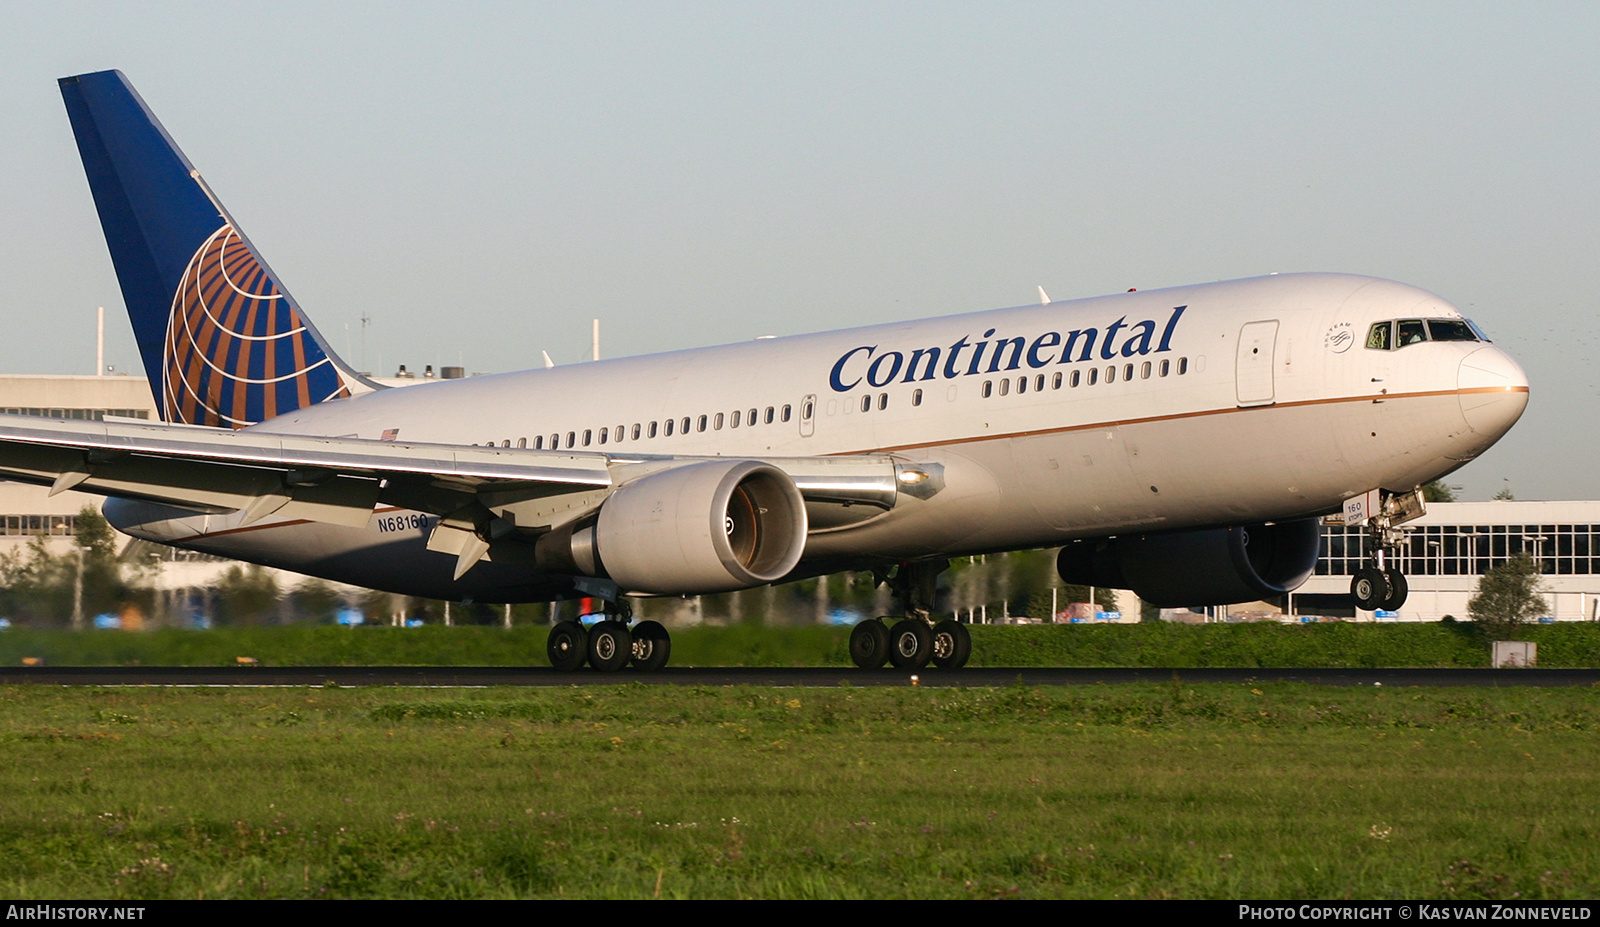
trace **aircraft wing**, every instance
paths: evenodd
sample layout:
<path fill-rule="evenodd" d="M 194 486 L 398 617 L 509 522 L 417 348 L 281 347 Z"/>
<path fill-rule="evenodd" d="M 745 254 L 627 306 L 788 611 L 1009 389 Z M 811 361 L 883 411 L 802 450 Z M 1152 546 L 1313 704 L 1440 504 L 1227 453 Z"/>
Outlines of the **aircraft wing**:
<path fill-rule="evenodd" d="M 273 514 L 363 527 L 380 501 L 444 515 L 471 501 L 479 489 L 492 484 L 504 490 L 524 488 L 532 495 L 549 495 L 608 487 L 613 483 L 606 456 L 316 437 L 116 422 L 61 421 L 9 415 L 0 416 L 0 477 L 51 486 L 52 494 L 68 489 L 160 502 L 204 512 L 248 511 L 251 520 Z"/>
<path fill-rule="evenodd" d="M 462 535 L 504 531 L 544 532 L 593 511 L 617 487 L 639 477 L 715 458 L 611 454 L 378 441 L 349 437 L 320 437 L 120 421 L 86 422 L 0 414 L 0 478 L 50 486 L 52 494 L 69 489 L 167 504 L 202 513 L 244 513 L 243 524 L 271 515 L 356 527 L 365 527 L 377 505 L 391 505 L 441 516 L 441 548 L 455 552 L 471 541 L 448 538 L 450 529 Z M 899 490 L 895 458 L 884 456 L 763 460 L 787 472 L 809 507 L 853 508 L 864 513 L 892 509 Z"/>

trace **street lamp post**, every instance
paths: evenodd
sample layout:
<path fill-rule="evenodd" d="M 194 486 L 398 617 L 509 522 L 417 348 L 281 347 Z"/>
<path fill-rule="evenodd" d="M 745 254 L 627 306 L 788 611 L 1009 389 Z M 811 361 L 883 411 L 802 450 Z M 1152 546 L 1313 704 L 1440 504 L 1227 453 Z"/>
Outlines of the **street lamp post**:
<path fill-rule="evenodd" d="M 71 624 L 72 629 L 76 631 L 82 629 L 84 621 L 82 601 L 83 597 L 84 555 L 86 548 L 80 545 L 74 544 L 77 556 L 77 566 L 74 593 L 74 603 Z"/>

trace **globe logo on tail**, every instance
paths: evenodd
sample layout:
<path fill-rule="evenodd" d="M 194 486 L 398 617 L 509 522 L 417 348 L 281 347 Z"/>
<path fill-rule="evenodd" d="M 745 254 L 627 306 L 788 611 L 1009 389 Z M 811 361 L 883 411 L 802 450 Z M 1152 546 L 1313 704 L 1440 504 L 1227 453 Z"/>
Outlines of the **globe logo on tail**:
<path fill-rule="evenodd" d="M 240 428 L 329 399 L 348 396 L 342 377 L 299 313 L 232 225 L 226 223 L 205 240 L 190 260 L 174 295 L 164 347 L 162 407 L 166 421 L 210 426 Z"/>

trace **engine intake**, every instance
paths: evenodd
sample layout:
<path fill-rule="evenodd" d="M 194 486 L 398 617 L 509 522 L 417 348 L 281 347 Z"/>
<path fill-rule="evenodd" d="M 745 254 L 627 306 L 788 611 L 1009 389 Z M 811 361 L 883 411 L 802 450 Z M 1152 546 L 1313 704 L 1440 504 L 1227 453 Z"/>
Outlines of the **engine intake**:
<path fill-rule="evenodd" d="M 603 504 L 591 529 L 574 531 L 570 540 L 572 559 L 582 572 L 609 576 L 624 591 L 664 595 L 706 594 L 747 588 L 779 580 L 793 570 L 803 553 L 808 526 L 803 500 L 793 481 L 781 469 L 756 461 L 728 460 L 690 464 L 642 477 L 619 487 Z"/>
<path fill-rule="evenodd" d="M 1058 573 L 1067 583 L 1130 589 L 1146 602 L 1161 607 L 1233 604 L 1278 596 L 1297 588 L 1312 574 L 1319 551 L 1320 523 L 1314 519 L 1163 534 L 1137 535 L 1077 542 L 1064 546 L 1058 556 Z"/>

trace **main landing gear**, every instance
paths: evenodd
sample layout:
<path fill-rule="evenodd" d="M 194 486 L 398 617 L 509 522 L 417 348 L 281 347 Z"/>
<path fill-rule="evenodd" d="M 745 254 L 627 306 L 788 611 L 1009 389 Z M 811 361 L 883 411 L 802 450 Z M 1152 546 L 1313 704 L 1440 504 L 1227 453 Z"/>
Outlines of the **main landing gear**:
<path fill-rule="evenodd" d="M 625 600 L 610 603 L 606 619 L 586 628 L 577 620 L 561 621 L 552 627 L 547 640 L 547 653 L 552 667 L 559 671 L 575 671 L 587 663 L 598 672 L 614 672 L 630 664 L 638 671 L 647 672 L 662 669 L 669 661 L 671 647 L 670 634 L 659 622 L 642 620 L 630 628 L 631 609 Z"/>
<path fill-rule="evenodd" d="M 1396 611 L 1403 605 L 1408 595 L 1408 582 L 1398 566 L 1391 566 L 1390 562 L 1404 537 L 1404 532 L 1395 526 L 1393 517 L 1386 511 L 1370 518 L 1366 524 L 1367 549 L 1372 552 L 1367 562 L 1353 574 L 1351 581 L 1351 595 L 1358 609 L 1370 611 Z"/>
<path fill-rule="evenodd" d="M 965 665 L 971 653 L 970 636 L 965 626 L 950 618 L 935 622 L 931 618 L 938 575 L 948 567 L 948 560 L 901 564 L 892 575 L 880 573 L 877 577 L 879 583 L 887 582 L 904 617 L 889 626 L 883 617 L 863 620 L 852 630 L 849 646 L 852 662 L 864 669 L 877 669 L 890 662 L 898 669 L 921 669 L 931 662 L 937 667 L 955 669 Z"/>

